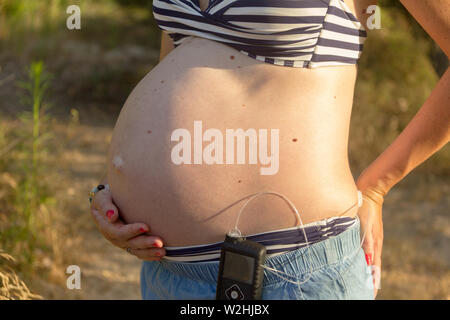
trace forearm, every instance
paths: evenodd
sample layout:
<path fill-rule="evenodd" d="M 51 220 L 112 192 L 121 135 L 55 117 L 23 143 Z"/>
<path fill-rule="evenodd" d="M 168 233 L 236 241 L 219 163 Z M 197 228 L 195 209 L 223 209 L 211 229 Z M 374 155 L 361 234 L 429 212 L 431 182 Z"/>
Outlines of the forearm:
<path fill-rule="evenodd" d="M 170 37 L 166 32 L 162 32 L 161 39 L 160 59 L 158 60 L 160 61 L 175 48 L 174 47 L 173 41 Z"/>
<path fill-rule="evenodd" d="M 390 146 L 368 167 L 363 172 L 357 180 L 357 187 L 362 191 L 368 189 L 384 195 L 415 168 L 443 147 L 450 140 L 450 71 L 448 69 L 439 82 L 426 102 L 408 125 Z"/>

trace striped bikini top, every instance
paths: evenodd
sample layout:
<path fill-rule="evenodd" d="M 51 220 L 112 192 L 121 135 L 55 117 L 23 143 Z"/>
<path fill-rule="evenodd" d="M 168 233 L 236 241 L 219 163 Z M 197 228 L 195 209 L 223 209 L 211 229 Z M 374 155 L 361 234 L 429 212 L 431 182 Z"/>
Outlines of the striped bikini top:
<path fill-rule="evenodd" d="M 361 55 L 363 44 L 367 36 L 366 30 L 351 11 L 343 0 L 211 0 L 208 6 L 203 12 L 200 8 L 198 0 L 153 0 L 153 15 L 160 29 L 166 31 L 173 40 L 175 48 L 182 43 L 186 38 L 194 36 L 213 40 L 229 46 L 257 60 L 276 65 L 291 67 L 311 68 L 355 64 Z"/>

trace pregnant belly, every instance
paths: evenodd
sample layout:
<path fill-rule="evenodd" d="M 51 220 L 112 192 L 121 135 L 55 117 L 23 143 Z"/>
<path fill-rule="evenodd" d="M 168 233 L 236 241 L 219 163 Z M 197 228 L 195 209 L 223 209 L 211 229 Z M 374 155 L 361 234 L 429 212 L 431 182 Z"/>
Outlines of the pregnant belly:
<path fill-rule="evenodd" d="M 356 202 L 356 187 L 348 166 L 347 153 L 347 140 L 355 71 L 350 68 L 338 68 L 320 71 L 296 70 L 259 63 L 226 46 L 202 39 L 194 39 L 179 46 L 152 70 L 131 93 L 118 119 L 112 138 L 109 156 L 108 177 L 114 199 L 126 222 L 144 222 L 150 226 L 151 233 L 161 236 L 167 246 L 181 246 L 221 241 L 227 231 L 233 227 L 242 203 L 227 209 L 230 204 L 252 193 L 263 191 L 274 191 L 286 195 L 297 207 L 305 223 L 340 214 Z M 240 218 L 239 230 L 247 234 L 294 226 L 296 222 L 295 216 L 282 199 L 268 195 L 251 202 Z M 356 215 L 355 210 L 351 210 L 345 215 Z"/>

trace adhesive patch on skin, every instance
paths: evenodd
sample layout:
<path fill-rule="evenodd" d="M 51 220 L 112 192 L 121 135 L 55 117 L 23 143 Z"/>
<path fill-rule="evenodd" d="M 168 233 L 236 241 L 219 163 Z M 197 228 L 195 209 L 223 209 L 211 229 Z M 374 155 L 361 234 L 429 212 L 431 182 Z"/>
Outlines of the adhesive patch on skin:
<path fill-rule="evenodd" d="M 123 158 L 117 155 L 115 156 L 114 157 L 112 163 L 114 168 L 116 172 L 120 172 L 123 168 L 124 164 Z"/>

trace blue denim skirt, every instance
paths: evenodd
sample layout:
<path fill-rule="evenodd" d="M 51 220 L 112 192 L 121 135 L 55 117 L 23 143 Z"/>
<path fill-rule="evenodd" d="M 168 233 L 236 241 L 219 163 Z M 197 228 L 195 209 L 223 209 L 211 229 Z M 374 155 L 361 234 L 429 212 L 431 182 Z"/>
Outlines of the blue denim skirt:
<path fill-rule="evenodd" d="M 262 300 L 317 300 L 354 299 L 374 300 L 374 295 L 370 267 L 367 266 L 364 253 L 360 246 L 360 223 L 358 219 L 356 223 L 338 235 L 299 249 L 267 258 L 265 265 L 282 273 L 264 269 Z M 142 298 L 146 300 L 159 300 L 163 299 L 178 300 L 190 299 L 195 300 L 202 300 L 215 299 L 219 261 L 191 263 L 167 261 L 163 259 L 159 261 L 146 261 L 142 264 L 140 284 Z"/>

